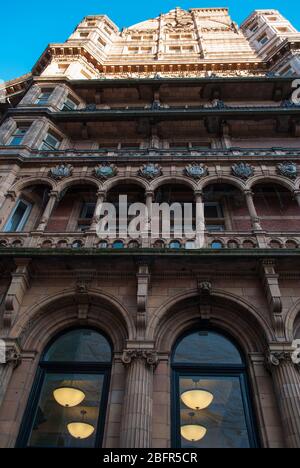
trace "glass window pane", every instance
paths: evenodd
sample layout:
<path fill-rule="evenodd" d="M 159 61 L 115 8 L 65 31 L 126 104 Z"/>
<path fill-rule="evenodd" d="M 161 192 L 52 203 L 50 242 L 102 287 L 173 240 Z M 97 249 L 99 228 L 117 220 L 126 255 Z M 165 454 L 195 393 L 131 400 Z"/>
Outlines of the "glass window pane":
<path fill-rule="evenodd" d="M 55 374 L 49 373 L 46 374 L 28 445 L 32 447 L 83 448 L 93 448 L 95 445 L 95 441 L 99 416 L 99 411 L 103 388 L 104 375 L 82 374 Z M 66 403 L 67 397 L 59 398 L 60 403 L 54 398 L 54 390 L 65 388 L 80 391 L 81 395 L 77 401 L 83 400 L 76 406 L 67 407 L 62 405 Z M 76 423 L 85 424 L 78 427 Z M 78 439 L 79 436 L 87 438 L 82 439 Z"/>
<path fill-rule="evenodd" d="M 197 449 L 204 448 L 250 448 L 251 445 L 247 428 L 245 412 L 241 384 L 239 376 L 186 376 L 180 375 L 180 425 L 181 447 Z M 191 400 L 190 394 L 184 393 L 195 389 L 203 391 L 198 394 L 198 399 L 194 397 Z M 195 400 L 200 406 L 209 405 L 199 410 L 186 406 L 188 404 L 195 407 Z"/>
<path fill-rule="evenodd" d="M 93 330 L 77 329 L 78 330 L 73 330 L 65 334 L 56 340 L 48 350 L 44 357 L 44 361 L 63 362 L 111 362 L 112 356 L 111 346 L 105 337 Z"/>
<path fill-rule="evenodd" d="M 24 220 L 25 215 L 29 207 L 30 206 L 22 201 L 19 201 L 15 210 L 7 224 L 5 228 L 5 232 L 16 232 L 21 225 Z"/>
<path fill-rule="evenodd" d="M 21 145 L 22 142 L 24 137 L 22 136 L 13 136 L 9 144 L 11 146 L 17 146 Z"/>
<path fill-rule="evenodd" d="M 230 341 L 225 337 L 215 332 L 205 331 L 198 331 L 200 332 L 193 333 L 185 337 L 177 346 L 174 356 L 174 363 L 187 363 L 194 364 L 192 363 L 207 364 L 228 364 L 226 365 L 235 364 L 243 364 L 242 359 L 238 350 L 231 341 Z"/>

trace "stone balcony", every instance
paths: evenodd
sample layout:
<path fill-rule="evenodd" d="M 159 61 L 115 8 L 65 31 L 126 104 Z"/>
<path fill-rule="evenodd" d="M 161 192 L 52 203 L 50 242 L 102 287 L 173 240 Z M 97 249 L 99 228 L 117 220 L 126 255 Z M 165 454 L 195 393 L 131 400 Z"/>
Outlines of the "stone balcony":
<path fill-rule="evenodd" d="M 44 233 L 37 232 L 15 233 L 0 233 L 0 249 L 51 249 L 55 250 L 66 249 L 82 250 L 80 249 L 115 250 L 130 249 L 179 250 L 197 251 L 204 249 L 223 250 L 248 249 L 300 249 L 300 236 L 299 232 L 282 233 L 282 232 L 267 233 L 262 231 L 257 233 L 245 232 L 225 231 L 227 232 L 211 233 L 205 232 L 204 237 L 204 244 L 202 249 L 197 249 L 192 244 L 196 240 L 192 238 L 177 239 L 174 235 L 172 238 L 164 238 L 156 237 L 150 238 L 146 236 L 136 239 L 120 237 L 105 237 L 100 238 L 97 234 L 92 232 Z"/>

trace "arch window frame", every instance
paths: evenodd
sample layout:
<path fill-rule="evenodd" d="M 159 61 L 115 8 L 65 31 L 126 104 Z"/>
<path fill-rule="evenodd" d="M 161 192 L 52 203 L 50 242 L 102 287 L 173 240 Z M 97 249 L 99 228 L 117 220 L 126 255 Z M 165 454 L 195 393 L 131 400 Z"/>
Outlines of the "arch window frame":
<path fill-rule="evenodd" d="M 251 391 L 249 376 L 244 354 L 239 345 L 229 334 L 215 327 L 204 326 L 206 327 L 197 327 L 189 330 L 179 336 L 173 346 L 171 357 L 171 439 L 173 448 L 183 449 L 181 442 L 181 419 L 180 410 L 181 406 L 180 399 L 180 378 L 185 376 L 188 377 L 199 377 L 202 379 L 238 377 L 239 380 L 244 411 L 245 420 L 249 441 L 250 448 L 258 448 L 260 447 L 256 417 L 254 410 L 254 403 Z M 215 333 L 228 340 L 237 350 L 241 358 L 241 364 L 195 363 L 176 363 L 175 358 L 176 352 L 180 343 L 186 338 L 198 332 L 202 332 Z"/>
<path fill-rule="evenodd" d="M 95 428 L 95 439 L 93 448 L 102 448 L 105 430 L 105 425 L 108 408 L 109 396 L 113 356 L 113 346 L 111 340 L 104 332 L 92 327 L 73 327 L 62 331 L 54 336 L 43 350 L 34 379 L 29 397 L 20 428 L 16 444 L 16 448 L 37 448 L 29 444 L 40 400 L 47 375 L 56 374 L 63 374 L 96 375 L 103 375 L 103 383 L 101 396 L 99 406 L 97 425 Z M 73 363 L 69 361 L 49 361 L 45 359 L 49 350 L 61 338 L 68 333 L 77 330 L 96 332 L 106 340 L 110 347 L 111 353 L 111 358 L 110 362 L 94 362 L 74 361 Z M 36 447 L 38 448 L 49 448 L 54 449 L 58 447 L 49 446 Z M 64 448 L 69 450 L 69 447 Z"/>

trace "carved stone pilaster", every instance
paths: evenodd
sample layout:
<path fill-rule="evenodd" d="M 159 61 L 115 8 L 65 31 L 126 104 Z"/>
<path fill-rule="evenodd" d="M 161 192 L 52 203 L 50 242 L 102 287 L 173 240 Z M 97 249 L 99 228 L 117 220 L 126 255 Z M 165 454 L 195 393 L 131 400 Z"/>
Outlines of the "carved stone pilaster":
<path fill-rule="evenodd" d="M 152 349 L 134 348 L 136 349 L 126 349 L 123 354 L 122 359 L 123 364 L 126 366 L 127 372 L 125 394 L 123 411 L 121 429 L 121 447 L 126 448 L 150 448 L 152 439 L 152 418 L 153 396 L 153 381 L 154 371 L 158 363 L 158 357 L 156 352 Z"/>
<path fill-rule="evenodd" d="M 281 349 L 276 346 L 269 349 L 266 356 L 266 365 L 272 376 L 274 388 L 281 416 L 285 437 L 287 447 L 292 448 L 300 448 L 300 373 L 293 361 L 292 356 L 294 348 L 291 346 L 281 347 Z"/>
<path fill-rule="evenodd" d="M 263 260 L 260 266 L 260 271 L 266 296 L 269 306 L 272 321 L 275 331 L 277 338 L 284 338 L 284 323 L 282 315 L 282 306 L 281 293 L 279 285 L 279 276 L 276 272 L 275 267 L 275 261 L 271 259 L 269 260 Z"/>

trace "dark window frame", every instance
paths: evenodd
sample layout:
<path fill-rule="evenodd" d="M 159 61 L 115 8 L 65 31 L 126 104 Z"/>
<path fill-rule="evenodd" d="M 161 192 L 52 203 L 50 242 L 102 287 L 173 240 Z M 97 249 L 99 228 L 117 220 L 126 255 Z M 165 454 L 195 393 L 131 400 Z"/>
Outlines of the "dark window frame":
<path fill-rule="evenodd" d="M 51 374 L 62 374 L 74 373 L 83 374 L 104 375 L 101 399 L 99 406 L 99 411 L 98 422 L 96 432 L 94 448 L 101 448 L 103 444 L 105 425 L 108 408 L 110 382 L 111 380 L 112 358 L 110 362 L 65 362 L 45 361 L 44 358 L 51 347 L 59 338 L 65 334 L 74 330 L 89 330 L 97 332 L 107 340 L 111 348 L 111 353 L 113 357 L 113 348 L 112 343 L 108 336 L 103 332 L 91 327 L 73 327 L 65 330 L 55 336 L 48 344 L 44 350 L 35 376 L 34 381 L 21 424 L 16 444 L 16 448 L 38 448 L 28 445 L 36 415 L 41 394 L 46 375 Z M 39 448 L 48 448 L 55 449 L 55 447 L 44 446 Z M 65 450 L 69 450 L 73 448 L 66 447 Z"/>
<path fill-rule="evenodd" d="M 172 448 L 176 448 L 181 449 L 181 438 L 180 429 L 181 425 L 180 410 L 180 376 L 193 376 L 210 378 L 217 377 L 239 377 L 246 424 L 249 440 L 250 448 L 260 448 L 257 422 L 256 417 L 248 372 L 243 351 L 233 338 L 224 331 L 214 327 L 205 326 L 204 328 L 200 328 L 190 329 L 178 338 L 173 348 L 171 359 L 171 434 Z M 240 354 L 242 360 L 242 364 L 224 364 L 178 363 L 174 362 L 175 353 L 180 342 L 189 335 L 197 332 L 208 332 L 217 333 L 230 341 L 236 348 Z"/>

